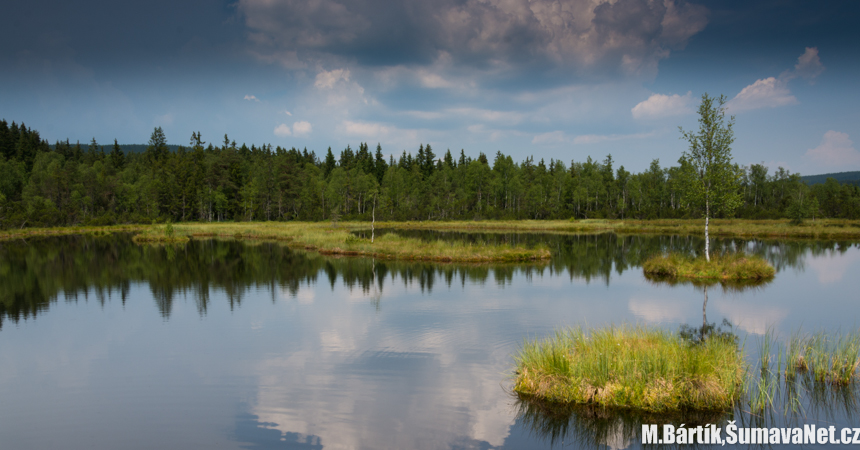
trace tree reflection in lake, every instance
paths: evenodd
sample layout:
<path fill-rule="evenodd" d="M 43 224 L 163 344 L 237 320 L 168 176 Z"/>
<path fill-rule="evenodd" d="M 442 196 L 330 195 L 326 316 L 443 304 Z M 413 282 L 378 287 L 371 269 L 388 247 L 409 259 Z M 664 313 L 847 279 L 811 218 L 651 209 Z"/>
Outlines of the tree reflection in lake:
<path fill-rule="evenodd" d="M 195 240 L 179 246 L 135 245 L 128 235 L 91 236 L 83 235 L 2 242 L 0 248 L 0 329 L 5 318 L 15 321 L 32 317 L 44 310 L 61 294 L 66 301 L 88 300 L 92 294 L 101 303 L 116 296 L 125 302 L 132 282 L 147 282 L 163 318 L 169 318 L 175 298 L 189 296 L 193 298 L 201 315 L 208 309 L 211 289 L 224 291 L 232 307 L 239 305 L 249 288 L 278 287 L 294 295 L 303 283 L 314 283 L 321 274 L 333 288 L 339 278 L 351 289 L 356 288 L 378 300 L 387 280 L 418 285 L 422 291 L 431 292 L 436 282 L 445 284 L 494 281 L 501 286 L 510 282 L 515 273 L 523 273 L 526 277 L 569 274 L 570 279 L 601 280 L 608 285 L 613 274 L 640 267 L 642 262 L 655 253 L 670 251 L 695 255 L 703 246 L 702 239 L 690 236 L 620 236 L 612 234 L 581 235 L 503 233 L 464 233 L 397 230 L 398 233 L 429 239 L 463 240 L 476 243 L 503 243 L 548 246 L 554 252 L 551 261 L 537 264 L 467 265 L 382 261 L 365 258 L 330 258 L 289 248 L 279 243 L 225 240 Z M 743 250 L 764 256 L 780 270 L 791 267 L 803 270 L 802 255 L 807 253 L 844 252 L 853 245 L 847 242 L 815 241 L 776 242 L 756 240 L 725 239 L 714 241 L 714 252 Z M 733 287 L 723 283 L 724 290 Z"/>
<path fill-rule="evenodd" d="M 737 293 L 762 289 L 773 281 L 772 279 L 765 280 L 733 281 L 697 280 L 657 277 L 646 274 L 645 278 L 653 284 L 664 284 L 672 286 L 685 285 L 692 285 L 701 289 L 703 293 L 702 320 L 701 326 L 696 326 L 685 324 L 681 324 L 679 333 L 682 338 L 694 344 L 698 344 L 710 338 L 729 339 L 737 343 L 738 339 L 733 325 L 728 319 L 724 318 L 719 326 L 715 322 L 709 323 L 707 319 L 708 291 L 719 285 L 723 292 L 730 292 Z"/>
<path fill-rule="evenodd" d="M 658 415 L 635 410 L 610 409 L 591 405 L 572 405 L 552 404 L 514 394 L 517 418 L 530 432 L 532 437 L 545 442 L 552 446 L 582 448 L 606 448 L 617 449 L 626 448 L 642 442 L 642 424 L 658 424 L 658 433 L 662 434 L 662 425 L 670 423 L 677 426 L 683 423 L 688 429 L 711 424 L 723 424 L 732 417 L 731 412 L 699 412 L 689 411 L 674 415 Z M 695 444 L 688 445 L 683 448 L 696 448 Z"/>
<path fill-rule="evenodd" d="M 62 294 L 67 302 L 95 295 L 100 304 L 118 295 L 125 303 L 131 282 L 147 282 L 163 318 L 169 318 L 176 298 L 188 296 L 193 298 L 201 315 L 206 313 L 212 289 L 225 292 L 231 307 L 240 305 L 249 288 L 269 287 L 273 296 L 278 288 L 295 296 L 302 284 L 315 284 L 321 275 L 334 288 L 339 279 L 351 289 L 360 289 L 364 294 L 381 293 L 386 280 L 418 285 L 422 291 L 431 292 L 435 284 L 473 281 L 484 283 L 491 278 L 498 284 L 510 283 L 515 273 L 544 273 L 545 264 L 469 265 L 445 265 L 374 260 L 367 258 L 332 258 L 289 248 L 280 243 L 208 239 L 191 241 L 180 245 L 137 245 L 128 236 L 79 236 L 60 237 L 3 243 L 0 251 L 0 328 L 5 317 L 15 321 L 32 317 L 44 310 Z"/>
<path fill-rule="evenodd" d="M 377 234 L 391 233 L 428 240 L 440 239 L 478 244 L 503 244 L 532 246 L 545 245 L 553 252 L 549 268 L 556 273 L 568 272 L 572 278 L 581 278 L 589 281 L 596 277 L 608 284 L 614 270 L 618 274 L 632 268 L 639 268 L 645 260 L 655 254 L 668 251 L 693 256 L 701 255 L 704 249 L 704 239 L 698 236 L 682 235 L 617 235 L 613 233 L 574 235 L 543 233 L 467 232 L 419 230 L 388 230 L 376 230 Z M 860 243 L 852 241 L 792 240 L 727 238 L 711 238 L 711 248 L 716 253 L 721 253 L 742 251 L 764 257 L 779 271 L 789 268 L 803 269 L 803 256 L 810 254 L 814 256 L 847 252 L 852 246 L 860 248 Z"/>
<path fill-rule="evenodd" d="M 271 242 L 196 239 L 182 246 L 138 246 L 126 235 L 49 238 L 0 242 L 0 317 L 18 322 L 0 332 L 0 435 L 8 448 L 49 448 L 61 439 L 67 448 L 117 448 L 132 440 L 161 448 L 188 448 L 192 443 L 210 448 L 412 448 L 548 448 L 529 424 L 556 434 L 556 442 L 572 442 L 571 432 L 578 429 L 583 442 L 637 446 L 638 424 L 651 417 L 611 416 L 604 411 L 581 410 L 548 422 L 535 414 L 516 418 L 504 387 L 514 354 L 524 338 L 549 336 L 556 328 L 582 323 L 598 326 L 634 322 L 675 330 L 685 322 L 699 339 L 727 329 L 720 322 L 726 316 L 748 352 L 755 352 L 754 337 L 772 326 L 784 337 L 797 327 L 843 329 L 856 323 L 855 281 L 860 274 L 860 251 L 833 243 L 716 241 L 715 248 L 756 247 L 798 271 L 782 273 L 753 296 L 748 285 L 737 296 L 732 285 L 709 286 L 707 304 L 701 285 L 675 286 L 647 282 L 637 264 L 652 252 L 674 249 L 695 252 L 700 244 L 687 237 L 508 235 L 554 248 L 554 260 L 539 265 L 463 265 L 326 257 Z M 808 396 L 797 410 L 804 424 L 856 424 L 856 398 L 845 391 L 819 389 L 798 377 L 795 390 Z M 50 427 L 30 427 L 36 422 L 54 424 Z M 779 409 L 774 420 L 787 422 Z M 816 422 L 812 415 L 833 416 Z M 503 239 L 489 234 L 477 239 Z"/>

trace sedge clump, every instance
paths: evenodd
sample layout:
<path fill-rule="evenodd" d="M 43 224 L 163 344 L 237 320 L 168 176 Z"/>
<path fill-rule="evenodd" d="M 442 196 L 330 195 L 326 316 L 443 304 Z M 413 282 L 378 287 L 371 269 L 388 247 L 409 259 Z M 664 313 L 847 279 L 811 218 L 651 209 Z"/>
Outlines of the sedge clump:
<path fill-rule="evenodd" d="M 521 395 L 555 403 L 576 404 L 592 404 L 605 407 L 633 409 L 657 413 L 667 413 L 690 410 L 706 411 L 730 409 L 742 394 L 744 370 L 743 357 L 733 339 L 713 338 L 697 343 L 683 339 L 679 333 L 644 327 L 611 327 L 586 333 L 581 327 L 559 331 L 551 338 L 526 342 L 515 358 L 516 370 L 513 390 Z"/>
<path fill-rule="evenodd" d="M 661 278 L 679 278 L 702 279 L 729 280 L 739 281 L 744 280 L 766 280 L 772 278 L 776 270 L 762 257 L 740 253 L 735 253 L 712 256 L 710 262 L 701 257 L 693 258 L 673 253 L 666 255 L 657 255 L 646 260 L 643 266 L 643 270 L 646 275 Z"/>

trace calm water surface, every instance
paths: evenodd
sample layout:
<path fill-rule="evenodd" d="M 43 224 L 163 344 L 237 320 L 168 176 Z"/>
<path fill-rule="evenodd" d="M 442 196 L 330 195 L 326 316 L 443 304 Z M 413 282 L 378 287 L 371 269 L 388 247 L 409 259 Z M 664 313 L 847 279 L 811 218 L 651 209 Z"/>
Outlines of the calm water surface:
<path fill-rule="evenodd" d="M 671 329 L 728 323 L 748 349 L 770 328 L 782 340 L 795 331 L 850 331 L 859 325 L 860 251 L 855 243 L 718 241 L 718 248 L 742 248 L 767 256 L 779 270 L 774 281 L 759 287 L 708 286 L 708 303 L 704 306 L 704 287 L 687 284 L 670 285 L 644 279 L 639 264 L 647 256 L 666 249 L 693 253 L 702 247 L 702 240 L 676 237 L 641 237 L 415 233 L 426 239 L 444 238 L 548 245 L 555 252 L 552 262 L 534 265 L 449 265 L 415 264 L 356 258 L 327 258 L 274 244 L 208 240 L 175 247 L 134 245 L 128 236 L 81 236 L 0 243 L 0 449 L 240 449 L 439 449 L 639 447 L 636 436 L 642 418 L 574 412 L 547 415 L 519 402 L 509 392 L 512 356 L 525 338 L 544 337 L 563 326 L 644 323 Z M 801 423 L 858 425 L 856 400 L 850 395 L 827 406 L 805 406 Z"/>

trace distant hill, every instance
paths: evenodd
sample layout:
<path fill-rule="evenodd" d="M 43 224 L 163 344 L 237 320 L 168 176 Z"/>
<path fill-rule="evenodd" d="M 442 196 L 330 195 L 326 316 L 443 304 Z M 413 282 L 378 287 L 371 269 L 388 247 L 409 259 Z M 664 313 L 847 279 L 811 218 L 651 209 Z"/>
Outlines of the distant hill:
<path fill-rule="evenodd" d="M 826 182 L 827 178 L 834 178 L 840 183 L 847 183 L 856 185 L 860 185 L 860 171 L 854 171 L 848 172 L 831 173 L 815 175 L 802 176 L 801 179 L 809 185 L 822 184 Z"/>

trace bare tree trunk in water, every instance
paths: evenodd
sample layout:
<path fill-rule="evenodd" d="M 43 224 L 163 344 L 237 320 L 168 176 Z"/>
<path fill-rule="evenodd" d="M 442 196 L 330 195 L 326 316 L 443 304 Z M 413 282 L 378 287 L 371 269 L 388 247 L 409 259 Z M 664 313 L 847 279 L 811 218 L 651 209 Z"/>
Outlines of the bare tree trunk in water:
<path fill-rule="evenodd" d="M 710 263 L 709 250 L 709 206 L 706 201 L 705 234 L 705 253 L 706 261 Z"/>
<path fill-rule="evenodd" d="M 707 325 L 706 310 L 708 299 L 707 286 L 705 286 L 704 288 L 704 292 L 703 315 L 703 324 L 701 334 L 701 340 L 704 341 L 705 336 L 705 332 Z"/>
<path fill-rule="evenodd" d="M 372 224 L 371 231 L 372 229 L 371 239 L 371 243 L 375 242 L 374 241 L 375 233 L 375 214 L 376 196 L 374 196 L 374 199 L 372 213 Z"/>

